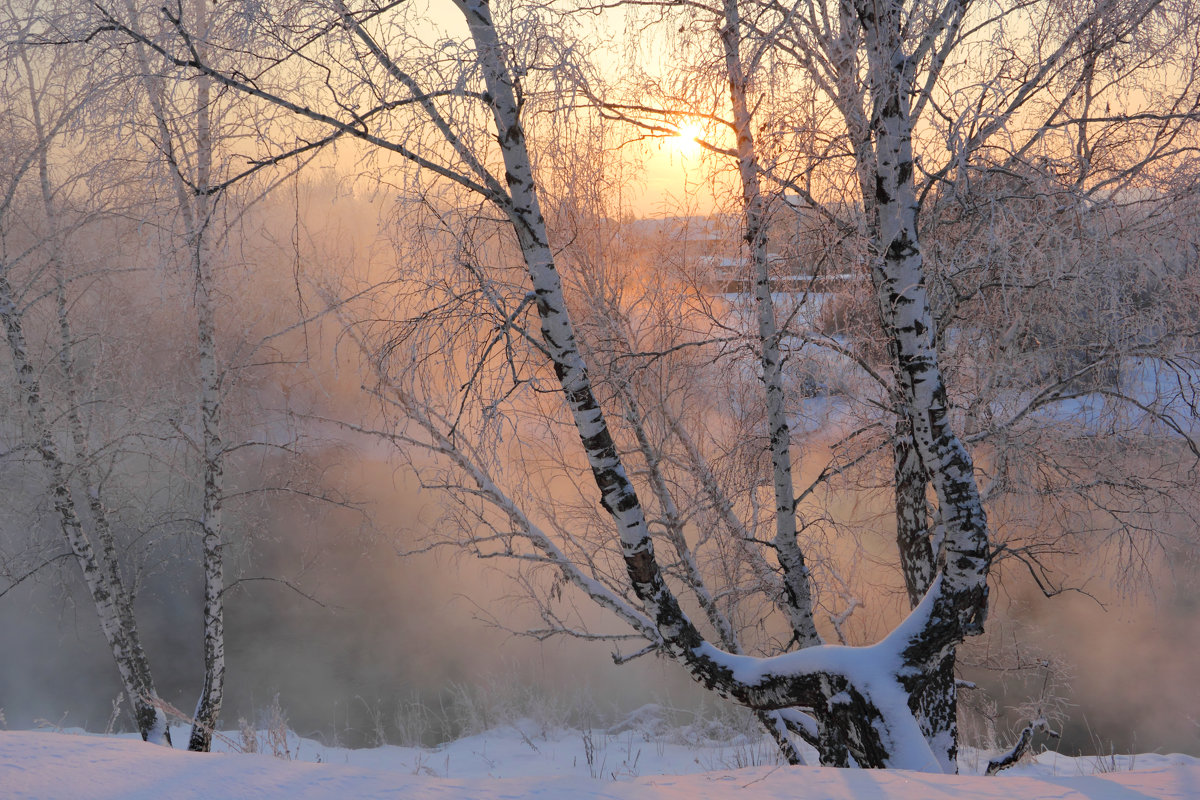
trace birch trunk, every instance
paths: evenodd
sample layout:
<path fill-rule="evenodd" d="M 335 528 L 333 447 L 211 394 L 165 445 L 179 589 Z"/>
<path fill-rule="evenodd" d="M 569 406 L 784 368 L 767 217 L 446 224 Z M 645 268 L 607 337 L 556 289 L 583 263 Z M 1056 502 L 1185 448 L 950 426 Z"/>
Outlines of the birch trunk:
<path fill-rule="evenodd" d="M 202 75 L 197 77 L 196 120 L 196 206 L 188 234 L 195 285 L 195 301 L 197 312 L 197 352 L 200 375 L 199 411 L 202 425 L 203 492 L 201 522 L 204 580 L 203 631 L 204 678 L 189 739 L 189 750 L 207 752 L 218 721 L 223 699 L 225 667 L 223 609 L 224 574 L 222 516 L 224 457 L 220 423 L 222 396 L 222 380 L 215 342 L 216 327 L 211 260 L 206 234 L 212 213 L 210 193 L 213 150 L 211 131 L 211 78 Z M 197 0 L 195 7 L 201 49 L 208 35 L 206 0 Z"/>
<path fill-rule="evenodd" d="M 59 526 L 82 572 L 103 633 L 111 651 L 140 735 L 145 741 L 171 745 L 169 729 L 157 697 L 148 660 L 142 647 L 131 596 L 123 581 L 118 552 L 107 509 L 91 470 L 92 455 L 80 410 L 73 340 L 68 312 L 66 276 L 61 254 L 60 221 L 53 195 L 48 156 L 50 137 L 43 119 L 36 72 L 26 53 L 19 53 L 29 90 L 31 119 L 37 139 L 38 188 L 49 231 L 50 266 L 54 281 L 55 320 L 59 337 L 58 360 L 65 387 L 67 405 L 65 415 L 69 429 L 74 467 L 69 469 L 49 423 L 49 416 L 24 334 L 22 311 L 8 277 L 8 265 L 0 265 L 0 314 L 16 372 L 18 387 L 37 438 L 36 450 L 49 475 Z M 80 517 L 71 485 L 72 476 L 85 493 L 94 535 L 100 544 L 98 554 Z"/>
<path fill-rule="evenodd" d="M 686 667 L 697 682 L 756 710 L 778 710 L 801 706 L 812 707 L 827 720 L 824 731 L 850 730 L 853 736 L 833 740 L 840 746 L 827 762 L 848 764 L 851 757 L 861 766 L 882 767 L 891 763 L 889 721 L 866 694 L 842 675 L 817 670 L 766 675 L 750 684 L 735 679 L 728 656 L 709 645 L 682 609 L 662 576 L 641 503 L 623 466 L 579 352 L 541 214 L 512 77 L 507 70 L 488 4 L 482 0 L 456 0 L 474 39 L 494 119 L 506 171 L 508 198 L 494 198 L 512 222 L 534 288 L 544 343 L 555 368 L 598 489 L 601 503 L 614 520 L 632 587 L 663 638 L 664 649 Z M 846 701 L 830 709 L 828 698 L 844 697 Z"/>
<path fill-rule="evenodd" d="M 0 314 L 16 373 L 18 387 L 37 438 L 35 449 L 50 477 L 53 503 L 60 530 L 80 568 L 103 633 L 111 651 L 140 734 L 145 741 L 170 745 L 169 730 L 156 693 L 148 660 L 142 647 L 131 609 L 132 603 L 122 582 L 116 562 L 115 546 L 110 535 L 102 538 L 102 553 L 98 557 L 78 512 L 70 485 L 69 472 L 54 437 L 36 371 L 29 357 L 21 313 L 4 265 L 0 278 Z"/>
<path fill-rule="evenodd" d="M 754 275 L 754 287 L 772 467 L 775 502 L 775 549 L 782 570 L 785 596 L 779 604 L 792 627 L 794 640 L 801 649 L 822 643 L 813 619 L 810 575 L 797 539 L 795 494 L 790 451 L 790 428 L 786 416 L 779 333 L 771 289 L 767 252 L 766 209 L 759 182 L 759 169 L 752 128 L 752 114 L 747 101 L 747 81 L 743 71 L 740 50 L 741 26 L 737 0 L 725 0 L 721 36 L 737 141 L 737 161 L 742 193 L 744 236 Z"/>
<path fill-rule="evenodd" d="M 904 419 L 898 424 L 895 443 L 898 536 L 910 601 L 933 572 L 934 556 L 922 531 L 925 478 L 932 483 L 937 499 L 937 516 L 943 532 L 940 560 L 943 575 L 935 614 L 942 622 L 915 636 L 904 656 L 921 669 L 920 676 L 907 682 L 911 705 L 925 735 L 946 770 L 954 770 L 957 751 L 955 648 L 964 636 L 981 632 L 987 606 L 988 530 L 970 456 L 950 425 L 948 400 L 935 349 L 936 334 L 925 285 L 917 222 L 918 203 L 914 183 L 909 100 L 913 92 L 913 65 L 903 51 L 900 14 L 895 7 L 861 3 L 857 6 L 868 54 L 868 83 L 873 102 L 872 126 L 875 136 L 873 159 L 874 187 L 864 185 L 864 205 L 871 212 L 873 256 L 871 273 L 881 316 L 891 344 Z M 908 449 L 909 435 L 919 464 Z"/>
<path fill-rule="evenodd" d="M 944 530 L 943 549 L 946 555 L 941 592 L 947 607 L 946 624 L 960 628 L 949 644 L 963 635 L 980 632 L 986 611 L 988 546 L 987 522 L 975 481 L 972 460 L 950 424 L 948 398 L 936 354 L 934 325 L 926 290 L 919 244 L 908 99 L 912 89 L 911 65 L 902 51 L 898 10 L 887 7 L 877 19 L 874 5 L 859 10 L 866 34 L 874 112 L 876 183 L 875 192 L 878 238 L 872 264 L 872 277 L 882 317 L 895 350 L 898 380 L 918 455 L 937 495 L 939 520 Z"/>
<path fill-rule="evenodd" d="M 917 605 L 931 585 L 936 569 L 929 528 L 930 513 L 926 496 L 927 479 L 919 458 L 911 432 L 911 424 L 906 416 L 900 416 L 896 422 L 892 443 L 893 447 L 898 558 L 911 608 Z"/>
<path fill-rule="evenodd" d="M 875 254 L 888 251 L 887 239 L 880 226 L 884 216 L 898 213 L 894 200 L 881 210 L 879 203 L 888 195 L 880 190 L 880 163 L 871 133 L 878 130 L 878 115 L 868 123 L 855 55 L 863 44 L 862 33 L 867 24 L 848 0 L 839 3 L 840 36 L 830 55 L 835 74 L 836 100 L 854 150 L 856 171 L 862 196 L 867 238 Z M 912 403 L 901 389 L 895 398 L 897 419 L 891 443 L 894 467 L 897 542 L 901 569 L 910 606 L 915 608 L 932 584 L 938 565 L 930 540 L 930 511 L 925 492 L 929 480 L 913 435 Z M 952 644 L 942 657 L 927 665 L 926 681 L 916 688 L 911 703 L 925 737 L 947 772 L 957 771 L 957 700 L 954 674 L 955 652 Z M 888 347 L 898 387 L 910 381 L 903 375 L 898 344 Z M 893 331 L 893 321 L 880 302 L 880 320 L 885 331 Z M 902 176 L 893 173 L 900 158 L 894 158 L 886 164 L 892 182 L 902 182 Z M 879 29 L 877 24 L 869 41 L 878 41 Z M 909 148 L 909 180 L 911 184 L 911 144 Z M 878 83 L 869 83 L 868 88 L 876 90 Z M 932 330 L 931 314 L 927 325 Z"/>
<path fill-rule="evenodd" d="M 927 479 L 916 451 L 909 420 L 903 415 L 897 419 L 893 442 L 895 465 L 895 489 L 898 553 L 910 606 L 915 609 L 931 586 L 937 569 L 937 563 L 930 536 L 930 513 L 926 496 Z M 927 741 L 947 772 L 957 772 L 957 685 L 955 679 L 956 648 L 951 648 L 927 677 L 927 682 L 917 690 L 910 703 Z"/>
<path fill-rule="evenodd" d="M 216 324 L 214 287 L 208 231 L 214 207 L 210 190 L 212 180 L 213 150 L 211 111 L 212 78 L 204 72 L 196 76 L 194 189 L 184 183 L 179 144 L 168 123 L 164 82 L 152 71 L 143 40 L 134 42 L 134 55 L 138 64 L 157 133 L 159 147 L 166 161 L 182 222 L 192 276 L 197 317 L 196 354 L 200 385 L 196 403 L 201 426 L 201 466 L 202 494 L 200 516 L 200 532 L 204 579 L 204 599 L 202 613 L 204 678 L 195 709 L 188 750 L 208 752 L 222 706 L 225 669 L 223 611 L 224 575 L 222 509 L 224 486 L 224 447 L 221 434 L 222 374 L 216 347 Z M 194 2 L 195 36 L 192 42 L 200 59 L 208 57 L 208 11 L 204 0 Z M 133 0 L 124 1 L 131 20 L 138 18 Z"/>

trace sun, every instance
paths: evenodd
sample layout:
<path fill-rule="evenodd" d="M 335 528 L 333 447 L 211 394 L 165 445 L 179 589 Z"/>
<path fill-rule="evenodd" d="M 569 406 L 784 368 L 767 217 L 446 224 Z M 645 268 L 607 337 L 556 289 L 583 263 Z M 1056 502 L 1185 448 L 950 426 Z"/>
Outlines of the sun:
<path fill-rule="evenodd" d="M 698 141 L 704 134 L 703 128 L 695 123 L 681 123 L 676 128 L 677 132 L 674 136 L 670 137 L 670 141 L 679 154 L 691 157 L 699 154 L 702 148 Z"/>

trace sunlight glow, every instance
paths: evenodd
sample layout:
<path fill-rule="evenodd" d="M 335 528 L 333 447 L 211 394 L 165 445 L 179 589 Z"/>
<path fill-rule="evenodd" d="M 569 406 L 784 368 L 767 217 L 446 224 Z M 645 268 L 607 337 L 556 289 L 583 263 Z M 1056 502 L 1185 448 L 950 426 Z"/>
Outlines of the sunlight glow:
<path fill-rule="evenodd" d="M 700 125 L 692 123 L 682 123 L 677 128 L 677 134 L 669 139 L 679 154 L 690 157 L 699 155 L 702 149 L 697 140 L 703 136 L 704 132 Z"/>

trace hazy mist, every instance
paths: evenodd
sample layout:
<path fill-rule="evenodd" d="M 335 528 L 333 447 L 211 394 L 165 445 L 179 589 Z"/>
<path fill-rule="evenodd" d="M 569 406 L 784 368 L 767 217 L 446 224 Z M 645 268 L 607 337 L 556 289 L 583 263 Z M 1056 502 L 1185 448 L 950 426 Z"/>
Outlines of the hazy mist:
<path fill-rule="evenodd" d="M 335 316 L 294 329 L 277 347 L 288 358 L 237 385 L 235 407 L 247 409 L 246 432 L 296 428 L 307 438 L 303 468 L 265 457 L 250 459 L 233 471 L 241 489 L 269 484 L 268 475 L 303 475 L 303 485 L 333 492 L 346 506 L 295 502 L 275 495 L 230 511 L 229 536 L 238 543 L 227 598 L 228 688 L 222 717 L 228 727 L 261 714 L 276 698 L 297 733 L 355 746 L 375 743 L 379 718 L 388 737 L 395 734 L 394 716 L 411 703 L 449 704 L 457 687 L 526 687 L 576 703 L 581 695 L 604 718 L 654 699 L 685 707 L 713 700 L 691 684 L 678 666 L 649 656 L 620 668 L 612 663 L 607 645 L 519 638 L 486 623 L 491 617 L 516 630 L 537 623 L 537 616 L 510 596 L 516 589 L 501 570 L 448 550 L 404 556 L 400 552 L 420 546 L 430 525 L 445 524 L 437 491 L 419 491 L 409 468 L 384 461 L 387 450 L 332 423 L 369 417 L 372 400 L 360 391 L 365 379 Z M 995 591 L 990 641 L 969 645 L 964 662 L 990 647 L 1014 647 L 1033 658 L 1061 659 L 1070 678 L 1059 689 L 1068 704 L 1062 749 L 1071 752 L 1160 750 L 1200 753 L 1200 646 L 1200 591 L 1192 564 L 1154 562 L 1142 587 L 1126 596 L 1089 583 L 1090 597 L 1072 593 L 1045 600 L 1014 568 Z M 311 287 L 332 283 L 330 276 L 380 276 L 393 271 L 396 250 L 387 242 L 394 197 L 342 190 L 336 174 L 298 184 L 295 197 L 263 205 L 237 253 L 249 268 L 235 272 L 226 318 L 256 332 L 285 327 L 319 304 Z M 0 706 L 11 729 L 48 724 L 104 730 L 120 685 L 73 563 L 65 559 L 0 598 Z M 200 572 L 195 563 L 195 543 L 176 531 L 149 548 L 136 610 L 162 697 L 185 713 L 192 708 L 201 676 Z M 897 618 L 900 588 L 895 574 L 885 574 L 868 560 L 857 568 L 868 602 L 854 622 L 864 640 Z M 967 666 L 964 671 L 999 702 L 993 731 L 1005 741 L 1023 720 L 1012 708 L 1040 692 L 1036 676 L 1017 679 Z M 139 307 L 141 330 L 169 330 L 172 313 L 186 313 L 186 290 L 140 287 L 136 281 L 113 289 L 118 297 L 166 292 L 158 312 Z M 839 500 L 868 520 L 877 496 Z M 866 534 L 856 547 L 889 554 L 887 538 Z M 3 525 L 10 542 L 31 531 L 12 515 Z M 153 357 L 161 365 L 170 363 L 170 353 Z"/>

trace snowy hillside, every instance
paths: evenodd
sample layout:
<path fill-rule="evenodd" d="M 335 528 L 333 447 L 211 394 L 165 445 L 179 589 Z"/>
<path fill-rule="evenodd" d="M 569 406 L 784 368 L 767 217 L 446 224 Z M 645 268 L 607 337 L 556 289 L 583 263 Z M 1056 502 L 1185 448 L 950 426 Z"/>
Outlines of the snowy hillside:
<path fill-rule="evenodd" d="M 133 738 L 45 732 L 0 732 L 0 798 L 152 800 L 195 798 L 429 798 L 433 800 L 548 800 L 560 798 L 575 800 L 718 800 L 723 798 L 852 800 L 1033 799 L 1080 800 L 1192 800 L 1200 796 L 1200 760 L 1182 755 L 1072 759 L 1048 753 L 995 777 L 774 766 L 769 749 L 748 741 L 683 743 L 635 729 L 620 732 L 540 731 L 530 721 L 460 740 L 435 750 L 394 747 L 360 750 L 331 748 L 289 736 L 286 742 L 262 738 L 260 745 L 283 755 L 233 753 L 195 754 L 146 744 Z M 987 760 L 968 753 L 961 765 L 964 773 L 979 768 Z M 228 750 L 236 744 L 227 736 L 221 745 Z M 177 740 L 185 739 L 185 729 L 174 730 Z"/>

